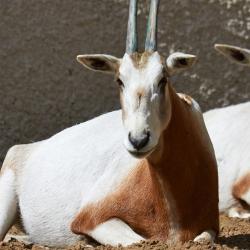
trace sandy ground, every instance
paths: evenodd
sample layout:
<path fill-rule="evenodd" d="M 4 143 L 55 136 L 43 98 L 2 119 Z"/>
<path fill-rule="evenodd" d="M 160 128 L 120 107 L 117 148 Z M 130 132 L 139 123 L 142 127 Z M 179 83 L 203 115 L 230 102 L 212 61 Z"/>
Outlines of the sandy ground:
<path fill-rule="evenodd" d="M 141 249 L 148 250 L 160 250 L 167 249 L 176 250 L 189 249 L 193 250 L 214 249 L 224 250 L 231 249 L 250 249 L 250 224 L 249 220 L 235 219 L 229 218 L 225 216 L 220 216 L 221 226 L 221 232 L 216 242 L 213 246 L 205 243 L 204 244 L 200 244 L 192 242 L 188 242 L 184 244 L 178 244 L 170 246 L 163 242 L 151 241 L 143 242 L 139 244 L 136 244 L 126 248 L 119 247 L 115 248 L 108 246 L 102 246 L 92 242 L 80 242 L 76 245 L 67 248 L 67 250 L 88 250 L 92 249 L 101 250 L 106 250 L 125 249 L 130 250 L 134 249 L 137 250 Z M 55 248 L 51 248 L 45 247 L 29 244 L 24 244 L 15 240 L 16 239 L 12 239 L 7 243 L 3 243 L 0 247 L 1 250 L 5 250 L 10 249 L 14 250 L 17 249 L 24 250 L 28 249 L 35 250 L 55 250 Z"/>

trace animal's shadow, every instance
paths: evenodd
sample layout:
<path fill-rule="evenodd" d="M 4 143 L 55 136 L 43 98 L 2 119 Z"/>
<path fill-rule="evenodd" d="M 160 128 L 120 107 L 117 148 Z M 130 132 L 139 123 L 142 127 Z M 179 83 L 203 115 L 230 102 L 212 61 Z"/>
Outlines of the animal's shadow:
<path fill-rule="evenodd" d="M 216 244 L 217 243 L 221 245 L 225 245 L 231 248 L 238 247 L 238 248 L 243 250 L 244 249 L 250 249 L 250 234 L 237 234 L 239 235 L 234 235 L 225 237 L 225 236 L 218 237 Z"/>

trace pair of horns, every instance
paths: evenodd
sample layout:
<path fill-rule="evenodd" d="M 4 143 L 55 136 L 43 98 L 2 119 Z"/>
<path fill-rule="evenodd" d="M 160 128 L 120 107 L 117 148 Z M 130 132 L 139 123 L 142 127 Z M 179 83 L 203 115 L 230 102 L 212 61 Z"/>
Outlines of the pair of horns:
<path fill-rule="evenodd" d="M 149 16 L 148 20 L 146 37 L 145 46 L 145 51 L 147 51 L 152 52 L 157 50 L 157 19 L 159 3 L 160 0 L 151 0 Z M 126 48 L 126 53 L 131 54 L 132 54 L 138 50 L 137 34 L 137 0 L 130 0 L 129 14 L 128 25 L 127 37 Z"/>

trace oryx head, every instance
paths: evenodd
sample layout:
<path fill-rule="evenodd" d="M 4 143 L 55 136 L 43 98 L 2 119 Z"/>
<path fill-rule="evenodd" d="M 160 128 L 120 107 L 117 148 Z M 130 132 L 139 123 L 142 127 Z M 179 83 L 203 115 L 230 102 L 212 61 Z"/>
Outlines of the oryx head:
<path fill-rule="evenodd" d="M 250 66 L 250 50 L 234 46 L 223 44 L 215 44 L 215 49 L 222 54 L 232 61 L 246 66 Z"/>
<path fill-rule="evenodd" d="M 159 0 L 151 0 L 150 10 L 148 22 L 145 49 L 144 53 L 138 53 L 137 48 L 137 0 L 130 0 L 130 5 L 126 48 L 126 53 L 121 59 L 108 55 L 78 55 L 77 60 L 89 69 L 114 74 L 120 90 L 120 96 L 125 132 L 124 144 L 127 150 L 135 156 L 140 157 L 148 156 L 158 145 L 161 134 L 166 128 L 170 119 L 171 113 L 171 107 L 168 84 L 170 76 L 193 65 L 196 60 L 196 56 L 180 53 L 180 52 L 171 54 L 167 59 L 162 57 L 157 51 L 157 17 Z"/>

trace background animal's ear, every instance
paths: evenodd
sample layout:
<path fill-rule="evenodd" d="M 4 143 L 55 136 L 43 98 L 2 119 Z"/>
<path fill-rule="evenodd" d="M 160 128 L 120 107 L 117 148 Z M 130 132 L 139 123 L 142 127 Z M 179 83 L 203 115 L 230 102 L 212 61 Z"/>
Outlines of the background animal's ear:
<path fill-rule="evenodd" d="M 236 62 L 243 65 L 250 65 L 250 50 L 244 49 L 239 47 L 227 45 L 225 44 L 215 44 L 215 49 L 222 54 L 232 61 Z"/>
<path fill-rule="evenodd" d="M 171 75 L 178 73 L 189 68 L 194 65 L 197 59 L 196 56 L 190 54 L 180 53 L 182 52 L 177 52 L 172 54 L 167 58 L 166 63 L 168 73 Z"/>
<path fill-rule="evenodd" d="M 78 55 L 77 57 L 77 61 L 84 65 L 87 68 L 91 70 L 98 71 L 106 73 L 115 73 L 118 71 L 120 63 L 120 59 L 117 58 L 113 56 L 101 54 L 98 54 L 94 55 Z"/>

